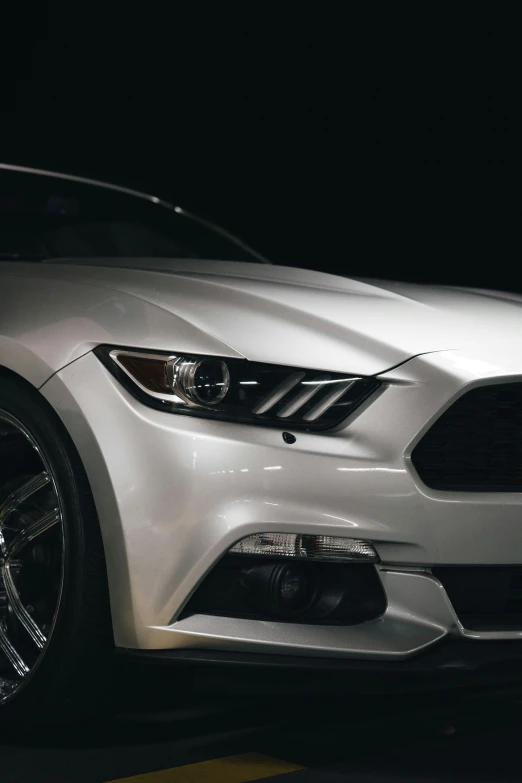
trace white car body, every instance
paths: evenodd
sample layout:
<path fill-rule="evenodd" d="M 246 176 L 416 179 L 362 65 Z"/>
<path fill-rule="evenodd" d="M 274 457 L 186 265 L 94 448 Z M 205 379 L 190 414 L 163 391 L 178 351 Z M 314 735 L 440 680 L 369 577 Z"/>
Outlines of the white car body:
<path fill-rule="evenodd" d="M 3 261 L 0 267 L 0 363 L 36 387 L 62 419 L 79 452 L 94 495 L 105 548 L 116 646 L 139 650 L 204 650 L 389 661 L 411 659 L 444 639 L 507 640 L 522 638 L 522 628 L 468 629 L 462 624 L 433 566 L 515 566 L 522 563 L 522 494 L 518 492 L 445 491 L 427 487 L 410 459 L 415 446 L 441 414 L 466 392 L 476 387 L 522 380 L 522 298 L 511 294 L 382 281 L 354 280 L 318 272 L 265 264 L 183 259 L 85 258 L 28 263 Z M 315 432 L 292 430 L 297 442 L 285 443 L 278 428 L 176 415 L 147 407 L 118 382 L 92 351 L 101 344 L 131 349 L 216 356 L 378 378 L 383 385 L 337 429 Z M 199 614 L 179 618 L 191 595 L 234 544 L 248 535 L 270 532 L 352 537 L 373 543 L 380 560 L 376 567 L 386 595 L 386 610 L 380 617 L 353 625 L 318 625 Z"/>

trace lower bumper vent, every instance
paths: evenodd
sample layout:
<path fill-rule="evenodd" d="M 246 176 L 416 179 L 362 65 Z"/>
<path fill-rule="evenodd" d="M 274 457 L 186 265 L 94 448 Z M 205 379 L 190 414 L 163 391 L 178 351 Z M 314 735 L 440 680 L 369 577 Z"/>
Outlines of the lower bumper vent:
<path fill-rule="evenodd" d="M 433 575 L 440 580 L 462 625 L 469 630 L 485 631 L 490 630 L 522 630 L 522 567 L 440 567 L 432 569 Z"/>

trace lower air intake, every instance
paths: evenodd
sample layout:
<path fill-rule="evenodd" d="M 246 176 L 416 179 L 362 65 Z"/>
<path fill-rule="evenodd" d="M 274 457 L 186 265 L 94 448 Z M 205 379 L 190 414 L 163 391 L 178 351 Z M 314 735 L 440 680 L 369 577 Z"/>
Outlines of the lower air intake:
<path fill-rule="evenodd" d="M 446 591 L 456 613 L 460 621 L 465 628 L 478 631 L 483 630 L 522 630 L 522 567 L 461 567 L 438 567 L 432 569 L 433 575 L 439 579 Z"/>

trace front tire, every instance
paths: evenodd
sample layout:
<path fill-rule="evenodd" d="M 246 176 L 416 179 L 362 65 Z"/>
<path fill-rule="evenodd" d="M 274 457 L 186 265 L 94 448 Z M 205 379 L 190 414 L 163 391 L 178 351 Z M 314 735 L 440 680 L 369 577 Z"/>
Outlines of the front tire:
<path fill-rule="evenodd" d="M 48 720 L 50 716 L 67 721 L 91 712 L 107 700 L 113 644 L 104 554 L 94 501 L 80 458 L 60 419 L 39 393 L 19 378 L 0 376 L 0 719 Z"/>

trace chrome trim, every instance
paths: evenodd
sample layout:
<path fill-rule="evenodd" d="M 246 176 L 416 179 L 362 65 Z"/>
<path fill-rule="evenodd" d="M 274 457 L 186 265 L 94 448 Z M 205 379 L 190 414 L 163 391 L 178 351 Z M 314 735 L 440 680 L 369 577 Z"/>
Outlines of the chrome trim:
<path fill-rule="evenodd" d="M 13 557 L 19 553 L 24 546 L 52 527 L 60 521 L 60 514 L 57 508 L 52 511 L 23 530 L 15 537 L 9 548 L 6 560 L 10 561 Z"/>
<path fill-rule="evenodd" d="M 59 493 L 48 463 L 37 442 L 26 428 L 16 417 L 4 410 L 0 410 L 0 421 L 8 426 L 2 428 L 3 435 L 13 431 L 25 438 L 39 457 L 44 470 L 27 481 L 10 494 L 0 506 L 0 588 L 12 613 L 11 618 L 17 620 L 33 642 L 37 650 L 29 666 L 21 656 L 8 636 L 8 628 L 5 618 L 0 619 L 0 651 L 11 665 L 17 677 L 0 676 L 0 705 L 15 697 L 19 690 L 23 688 L 38 667 L 53 631 L 62 599 L 64 572 L 64 528 Z M 21 562 L 14 559 L 30 541 L 60 523 L 61 567 L 61 575 L 56 604 L 52 604 L 55 613 L 49 617 L 45 635 L 31 615 L 31 607 L 24 605 L 13 578 L 12 570 L 21 567 Z M 28 524 L 15 535 L 9 543 L 5 534 L 6 530 L 12 532 L 13 528 L 5 525 L 7 519 L 20 505 L 25 503 L 35 493 L 48 485 L 52 486 L 57 507 L 49 512 L 42 511 L 42 516 Z"/>
<path fill-rule="evenodd" d="M 47 639 L 38 626 L 29 614 L 23 604 L 19 594 L 15 586 L 10 569 L 11 565 L 9 562 L 5 562 L 2 567 L 1 572 L 3 582 L 11 609 L 21 624 L 25 629 L 36 645 L 42 650 L 45 645 Z"/>
<path fill-rule="evenodd" d="M 11 561 L 23 548 L 27 544 L 59 522 L 60 516 L 58 509 L 54 510 L 20 532 L 13 541 L 10 547 L 3 547 L 5 553 L 0 572 L 7 595 L 8 600 L 14 613 L 38 647 L 43 648 L 47 640 L 36 623 L 24 607 L 11 575 Z M 46 473 L 42 473 L 34 479 L 45 477 L 47 481 L 41 484 L 39 488 L 43 487 L 49 480 Z M 23 491 L 30 484 L 36 484 L 33 480 L 19 489 Z M 0 517 L 0 524 L 5 523 L 5 518 Z M 26 493 L 24 497 L 29 497 L 31 493 Z"/>
<path fill-rule="evenodd" d="M 5 558 L 8 556 L 8 551 L 3 538 L 2 527 L 6 520 L 19 504 L 27 500 L 33 494 L 49 483 L 50 479 L 46 471 L 35 476 L 12 493 L 7 498 L 0 506 L 0 550 Z"/>
<path fill-rule="evenodd" d="M 3 620 L 0 624 L 0 649 L 5 655 L 19 676 L 23 677 L 28 674 L 30 670 L 16 650 L 10 642 L 6 634 Z M 0 698 L 2 695 L 2 690 L 0 686 Z"/>

